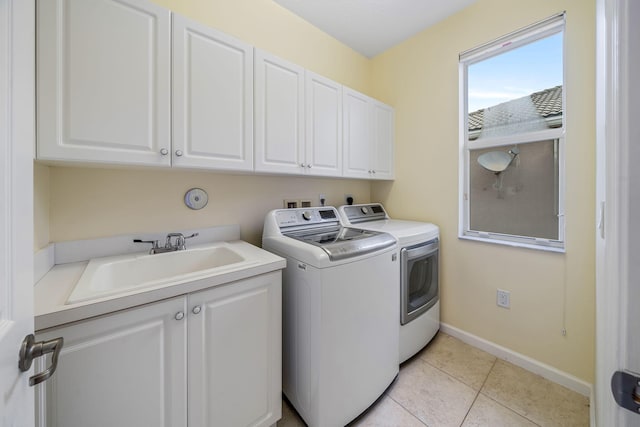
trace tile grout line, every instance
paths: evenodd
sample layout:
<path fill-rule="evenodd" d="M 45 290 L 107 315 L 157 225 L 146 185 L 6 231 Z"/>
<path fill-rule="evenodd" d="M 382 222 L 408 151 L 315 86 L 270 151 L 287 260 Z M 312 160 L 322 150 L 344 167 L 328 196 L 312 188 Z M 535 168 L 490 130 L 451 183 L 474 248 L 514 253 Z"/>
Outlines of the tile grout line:
<path fill-rule="evenodd" d="M 479 388 L 473 401 L 469 407 L 460 425 L 460 427 L 462 427 L 475 403 L 476 403 L 478 397 L 481 393 L 481 391 L 485 384 L 491 372 L 495 366 L 497 362 L 498 359 L 496 358 L 493 363 L 486 376 L 483 382 Z"/>
<path fill-rule="evenodd" d="M 506 405 L 506 404 L 499 401 L 488 395 L 484 394 L 484 396 L 493 401 L 499 405 L 520 416 L 524 418 L 537 426 L 541 426 L 538 423 L 532 420 L 526 415 L 521 413 L 516 409 Z M 498 361 L 502 360 L 504 362 L 511 363 L 507 361 L 499 358 L 497 358 L 482 386 L 480 390 L 481 393 L 491 372 L 494 368 Z"/>
<path fill-rule="evenodd" d="M 528 417 L 522 414 L 510 407 L 493 398 L 492 397 L 485 394 L 483 394 L 483 396 L 492 401 L 498 405 L 514 413 L 530 422 L 536 426 L 541 427 L 538 423 L 532 420 Z"/>
<path fill-rule="evenodd" d="M 387 394 L 385 395 L 403 409 L 420 423 L 426 427 L 430 427 L 429 425 L 424 422 L 419 418 L 416 415 L 403 405 L 392 397 L 391 395 Z"/>
<path fill-rule="evenodd" d="M 450 373 L 439 367 L 431 363 L 427 360 L 420 356 L 420 359 L 427 364 L 435 369 L 459 382 L 464 385 L 472 389 L 473 390 L 475 390 L 473 386 L 474 385 L 469 384 Z M 492 366 L 489 372 L 490 373 L 498 359 L 494 356 L 493 356 L 495 360 L 493 361 Z M 478 390 L 480 390 L 484 384 L 484 383 L 488 377 L 488 373 L 487 375 L 487 376 Z"/>

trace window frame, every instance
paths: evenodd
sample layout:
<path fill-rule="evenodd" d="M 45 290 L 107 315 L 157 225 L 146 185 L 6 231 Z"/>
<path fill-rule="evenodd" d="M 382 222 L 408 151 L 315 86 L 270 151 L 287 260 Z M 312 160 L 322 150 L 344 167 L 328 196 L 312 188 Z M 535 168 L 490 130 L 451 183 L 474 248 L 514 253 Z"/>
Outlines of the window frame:
<path fill-rule="evenodd" d="M 565 153 L 566 109 L 566 13 L 563 12 L 508 34 L 497 39 L 461 53 L 459 57 L 459 223 L 458 238 L 511 246 L 556 252 L 565 252 L 566 239 L 565 230 Z M 502 137 L 492 137 L 480 140 L 469 141 L 468 120 L 468 66 L 562 32 L 562 55 L 563 61 L 562 80 L 562 123 L 560 127 Z M 558 140 L 558 181 L 557 185 L 558 199 L 558 240 L 474 230 L 470 229 L 470 150 L 511 146 L 524 143 L 541 142 L 547 140 Z"/>

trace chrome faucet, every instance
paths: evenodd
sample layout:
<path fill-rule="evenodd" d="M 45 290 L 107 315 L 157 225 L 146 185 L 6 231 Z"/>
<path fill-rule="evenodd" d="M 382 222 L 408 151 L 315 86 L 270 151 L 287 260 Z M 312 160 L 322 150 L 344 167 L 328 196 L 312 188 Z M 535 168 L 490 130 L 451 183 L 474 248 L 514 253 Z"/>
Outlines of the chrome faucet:
<path fill-rule="evenodd" d="M 148 254 L 154 254 L 170 252 L 175 251 L 186 250 L 185 240 L 191 238 L 195 237 L 199 235 L 199 233 L 194 233 L 189 236 L 185 236 L 181 233 L 170 233 L 167 234 L 165 243 L 164 247 L 159 246 L 158 240 L 152 240 L 146 241 L 138 239 L 133 240 L 134 243 L 150 243 L 152 246 Z M 175 238 L 173 242 L 172 241 L 173 238 Z"/>

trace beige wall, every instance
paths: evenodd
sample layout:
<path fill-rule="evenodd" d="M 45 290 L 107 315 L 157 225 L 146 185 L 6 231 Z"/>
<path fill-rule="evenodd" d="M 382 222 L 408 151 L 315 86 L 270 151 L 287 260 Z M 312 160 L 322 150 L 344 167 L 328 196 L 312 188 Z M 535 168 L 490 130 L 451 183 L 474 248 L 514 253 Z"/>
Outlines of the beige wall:
<path fill-rule="evenodd" d="M 357 200 L 369 201 L 370 184 L 365 180 L 336 180 L 300 177 L 286 177 L 218 174 L 205 172 L 179 172 L 159 170 L 118 170 L 51 167 L 49 172 L 51 189 L 50 224 L 51 241 L 64 241 L 142 232 L 168 231 L 228 224 L 240 224 L 242 239 L 260 245 L 264 216 L 270 209 L 282 208 L 284 198 L 309 198 L 317 205 L 319 193 L 326 195 L 328 203 L 341 204 L 345 194 L 353 194 Z M 209 203 L 205 208 L 195 211 L 186 207 L 183 201 L 185 192 L 192 187 L 203 188 L 209 194 Z"/>
<path fill-rule="evenodd" d="M 37 250 L 48 245 L 50 238 L 50 202 L 49 167 L 34 162 L 34 249 Z"/>
<path fill-rule="evenodd" d="M 373 94 L 396 108 L 396 181 L 372 184 L 372 199 L 385 203 L 393 216 L 432 221 L 442 226 L 442 321 L 591 382 L 594 376 L 594 270 L 595 130 L 594 125 L 595 97 L 595 5 L 593 0 L 537 0 L 533 1 L 479 0 L 476 4 L 375 58 L 373 62 Z M 458 219 L 458 53 L 564 10 L 567 10 L 566 45 L 566 109 L 567 128 L 566 149 L 566 254 L 548 253 L 457 239 Z M 497 288 L 511 291 L 511 310 L 498 308 L 495 301 Z M 564 337 L 561 332 L 565 325 L 568 333 Z"/>

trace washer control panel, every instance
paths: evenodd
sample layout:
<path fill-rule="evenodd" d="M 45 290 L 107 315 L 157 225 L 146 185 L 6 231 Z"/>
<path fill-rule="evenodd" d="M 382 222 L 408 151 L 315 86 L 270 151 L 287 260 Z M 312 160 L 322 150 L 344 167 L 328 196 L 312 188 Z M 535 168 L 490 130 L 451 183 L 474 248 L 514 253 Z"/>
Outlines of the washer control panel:
<path fill-rule="evenodd" d="M 381 204 L 377 203 L 372 204 L 352 205 L 342 206 L 341 208 L 351 223 L 356 223 L 358 222 L 388 219 L 386 212 Z"/>
<path fill-rule="evenodd" d="M 276 218 L 278 226 L 281 228 L 304 225 L 317 224 L 322 224 L 324 223 L 331 224 L 339 222 L 337 210 L 333 207 L 320 207 L 316 208 L 284 209 L 276 211 Z"/>

